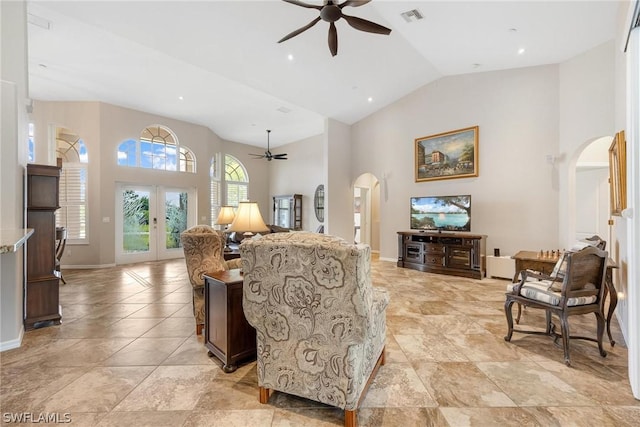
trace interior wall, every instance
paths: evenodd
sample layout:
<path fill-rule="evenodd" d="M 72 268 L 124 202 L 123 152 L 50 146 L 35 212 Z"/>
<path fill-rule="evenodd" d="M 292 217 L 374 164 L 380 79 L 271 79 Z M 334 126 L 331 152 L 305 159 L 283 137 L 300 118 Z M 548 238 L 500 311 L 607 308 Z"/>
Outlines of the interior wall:
<path fill-rule="evenodd" d="M 266 163 L 269 171 L 270 187 L 269 192 L 271 197 L 278 195 L 302 194 L 302 230 L 316 231 L 320 224 L 315 215 L 314 204 L 314 198 L 316 187 L 324 182 L 323 165 L 323 135 L 317 135 L 300 141 L 280 146 L 272 150 L 273 153 L 288 153 L 288 161 L 279 161 L 253 160 Z M 269 209 L 263 216 L 268 223 L 274 224 L 273 209 Z"/>
<path fill-rule="evenodd" d="M 27 141 L 28 67 L 26 21 L 26 2 L 10 2 L 2 1 L 0 5 L 0 60 L 1 94 L 0 159 L 0 229 L 17 230 L 25 227 L 24 199 L 23 195 L 25 166 L 27 161 Z M 0 255 L 0 351 L 19 346 L 22 338 L 23 326 L 24 245 L 18 252 Z"/>
<path fill-rule="evenodd" d="M 380 219 L 380 257 L 389 260 L 397 259 L 397 231 L 409 229 L 410 196 L 472 194 L 472 232 L 487 235 L 487 249 L 498 248 L 506 255 L 525 249 L 557 248 L 558 244 L 557 210 L 558 204 L 557 171 L 546 159 L 548 155 L 556 155 L 558 143 L 558 66 L 546 66 L 446 77 L 425 86 L 352 126 L 353 153 L 352 172 L 354 178 L 365 172 L 370 172 L 381 178 Z M 479 125 L 479 177 L 415 183 L 414 140 L 420 137 Z"/>
<path fill-rule="evenodd" d="M 325 132 L 323 136 L 324 167 L 323 172 L 325 179 L 325 233 L 338 236 L 348 241 L 353 241 L 353 179 L 351 173 L 351 135 L 349 126 L 334 119 L 325 119 Z"/>
<path fill-rule="evenodd" d="M 559 164 L 560 180 L 560 193 L 567 196 L 560 199 L 558 218 L 562 247 L 569 247 L 575 238 L 576 196 L 575 169 L 578 158 L 583 149 L 598 138 L 615 134 L 614 130 L 615 80 L 615 44 L 612 40 L 560 64 L 559 70 L 560 86 L 560 126 L 559 131 L 560 137 L 559 146 L 560 160 Z"/>

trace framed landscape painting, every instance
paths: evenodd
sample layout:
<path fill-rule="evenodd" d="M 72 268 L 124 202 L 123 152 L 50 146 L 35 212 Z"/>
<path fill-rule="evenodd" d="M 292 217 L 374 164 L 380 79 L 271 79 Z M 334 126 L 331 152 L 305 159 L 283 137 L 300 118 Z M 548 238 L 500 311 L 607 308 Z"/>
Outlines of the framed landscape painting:
<path fill-rule="evenodd" d="M 478 176 L 478 140 L 479 126 L 470 127 L 415 139 L 415 181 L 417 182 Z"/>

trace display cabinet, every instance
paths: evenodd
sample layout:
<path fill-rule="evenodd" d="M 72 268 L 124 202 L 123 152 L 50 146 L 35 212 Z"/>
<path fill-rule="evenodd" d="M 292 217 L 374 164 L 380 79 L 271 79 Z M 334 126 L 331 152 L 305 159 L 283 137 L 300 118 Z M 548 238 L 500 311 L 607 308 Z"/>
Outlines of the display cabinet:
<path fill-rule="evenodd" d="M 27 330 L 52 324 L 60 324 L 61 318 L 61 310 L 59 304 L 59 272 L 57 268 L 55 211 L 59 208 L 59 184 L 61 169 L 61 165 L 55 166 L 45 165 L 27 164 L 27 227 L 34 229 L 33 235 L 27 242 L 25 300 L 24 325 Z"/>
<path fill-rule="evenodd" d="M 273 196 L 273 224 L 282 227 L 297 230 L 302 230 L 302 194 L 294 194 L 292 195 Z"/>

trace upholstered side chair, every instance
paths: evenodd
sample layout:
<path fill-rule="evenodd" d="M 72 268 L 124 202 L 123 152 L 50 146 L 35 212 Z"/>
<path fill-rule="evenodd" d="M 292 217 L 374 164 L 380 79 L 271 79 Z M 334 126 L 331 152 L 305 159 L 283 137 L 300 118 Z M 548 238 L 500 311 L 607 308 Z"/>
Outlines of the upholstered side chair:
<path fill-rule="evenodd" d="M 200 335 L 204 326 L 205 314 L 204 289 L 204 274 L 241 267 L 241 259 L 225 261 L 223 254 L 225 243 L 225 234 L 207 225 L 196 225 L 184 231 L 180 236 L 185 258 L 189 279 L 193 289 L 193 310 L 196 323 L 196 334 Z"/>
<path fill-rule="evenodd" d="M 506 295 L 505 308 L 508 330 L 504 340 L 510 341 L 514 332 L 548 335 L 562 340 L 565 364 L 570 367 L 570 339 L 582 339 L 596 342 L 601 356 L 605 357 L 607 353 L 603 349 L 602 340 L 605 327 L 605 318 L 603 310 L 604 286 L 608 253 L 594 246 L 587 246 L 575 252 L 566 252 L 565 256 L 566 269 L 564 274 L 555 276 L 538 274 L 530 271 L 522 271 L 520 282 L 509 286 Z M 542 309 L 546 311 L 546 331 L 538 331 L 514 329 L 512 307 L 515 302 L 529 308 Z M 594 313 L 596 320 L 596 337 L 570 336 L 569 316 Z M 561 332 L 557 334 L 552 318 L 553 313 L 560 319 Z"/>
<path fill-rule="evenodd" d="M 244 240 L 240 247 L 244 275 L 243 294 L 243 308 L 248 322 L 257 330 L 257 369 L 260 403 L 267 403 L 271 389 L 309 399 L 340 408 L 345 411 L 345 426 L 357 425 L 356 411 L 369 383 L 384 360 L 386 326 L 385 311 L 389 301 L 388 292 L 372 287 L 370 265 L 370 247 L 366 245 L 355 245 L 337 237 L 308 232 L 270 234 L 257 239 Z"/>

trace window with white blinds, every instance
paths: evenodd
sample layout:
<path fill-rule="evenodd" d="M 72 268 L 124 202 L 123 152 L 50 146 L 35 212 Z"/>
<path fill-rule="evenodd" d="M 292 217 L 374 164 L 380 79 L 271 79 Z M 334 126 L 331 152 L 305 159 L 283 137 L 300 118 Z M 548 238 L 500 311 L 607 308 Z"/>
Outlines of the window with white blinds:
<path fill-rule="evenodd" d="M 62 159 L 62 166 L 59 189 L 59 200 L 60 208 L 56 212 L 56 226 L 67 228 L 67 243 L 88 243 L 88 155 L 86 146 L 81 138 L 71 130 L 63 128 L 56 128 L 56 156 Z"/>
<path fill-rule="evenodd" d="M 87 236 L 87 189 L 86 185 L 87 181 L 87 165 L 79 164 L 63 164 L 60 180 L 60 208 L 56 213 L 56 227 L 66 227 L 68 241 L 86 240 Z"/>
<path fill-rule="evenodd" d="M 219 167 L 220 153 L 216 153 L 211 160 L 210 171 L 210 220 L 211 226 L 215 225 L 222 204 L 221 197 L 221 180 Z"/>
<path fill-rule="evenodd" d="M 225 175 L 226 197 L 226 205 L 237 207 L 240 201 L 244 201 L 248 200 L 248 190 L 249 180 L 246 170 L 240 161 L 230 155 L 225 155 Z"/>
<path fill-rule="evenodd" d="M 225 155 L 224 172 L 224 180 L 221 172 L 220 163 L 221 153 L 218 153 L 212 158 L 210 170 L 210 192 L 211 214 L 211 224 L 215 225 L 220 208 L 222 205 L 237 207 L 240 201 L 244 201 L 248 200 L 248 193 L 249 179 L 245 168 L 236 158 L 230 155 Z M 225 189 L 223 198 L 223 183 Z"/>

